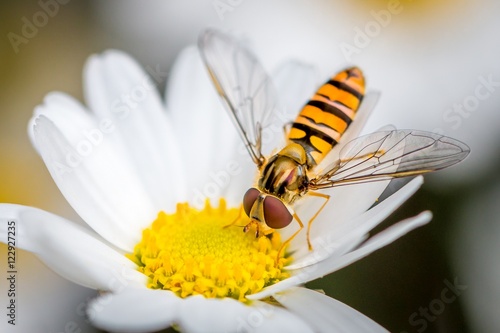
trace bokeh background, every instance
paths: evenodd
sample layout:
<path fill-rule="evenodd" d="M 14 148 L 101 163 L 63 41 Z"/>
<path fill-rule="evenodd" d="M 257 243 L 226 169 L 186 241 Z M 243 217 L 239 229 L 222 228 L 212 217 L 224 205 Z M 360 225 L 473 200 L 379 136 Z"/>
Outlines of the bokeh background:
<path fill-rule="evenodd" d="M 424 187 L 386 222 L 385 226 L 429 208 L 435 216 L 431 224 L 410 234 L 363 260 L 311 284 L 369 316 L 393 332 L 500 332 L 500 227 L 499 223 L 500 173 L 500 130 L 500 2 L 493 0 L 351 0 L 276 1 L 253 0 L 91 1 L 41 0 L 0 3 L 0 201 L 36 206 L 79 222 L 79 218 L 64 200 L 28 140 L 26 126 L 34 108 L 49 91 L 61 90 L 82 99 L 82 68 L 88 55 L 110 48 L 123 49 L 145 66 L 168 69 L 181 49 L 195 42 L 200 31 L 209 26 L 237 32 L 248 38 L 266 68 L 271 70 L 283 60 L 294 58 L 313 64 L 323 79 L 347 65 L 356 64 L 364 70 L 370 88 L 382 91 L 382 97 L 365 131 L 369 132 L 390 123 L 400 128 L 414 128 L 446 134 L 470 144 L 473 153 L 460 166 L 427 177 Z M 82 306 L 96 293 L 63 280 L 49 270 L 32 254 L 18 250 L 18 314 L 16 327 L 8 326 L 2 309 L 0 328 L 1 332 L 95 332 L 82 315 Z M 440 301 L 447 283 L 465 286 L 450 304 Z M 5 277 L 0 275 L 0 308 L 5 309 L 7 298 Z M 0 244 L 0 270 L 6 272 L 6 245 Z M 26 22 L 37 23 L 32 30 L 26 30 Z"/>

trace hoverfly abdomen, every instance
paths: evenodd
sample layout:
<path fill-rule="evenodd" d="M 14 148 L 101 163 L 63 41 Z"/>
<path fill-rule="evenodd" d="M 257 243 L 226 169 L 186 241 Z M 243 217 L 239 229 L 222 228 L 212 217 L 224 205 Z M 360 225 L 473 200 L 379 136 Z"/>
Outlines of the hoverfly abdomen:
<path fill-rule="evenodd" d="M 321 86 L 300 112 L 292 126 L 289 134 L 288 139 L 303 146 L 307 153 L 309 168 L 319 163 L 338 142 L 354 118 L 363 98 L 365 90 L 365 84 L 363 75 L 360 69 L 355 67 L 344 70 L 338 74 Z"/>

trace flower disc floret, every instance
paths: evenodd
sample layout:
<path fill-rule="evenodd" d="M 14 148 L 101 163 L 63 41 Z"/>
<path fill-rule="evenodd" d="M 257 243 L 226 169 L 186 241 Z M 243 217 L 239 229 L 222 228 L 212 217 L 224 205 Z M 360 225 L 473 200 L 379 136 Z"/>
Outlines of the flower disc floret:
<path fill-rule="evenodd" d="M 290 259 L 283 256 L 284 251 L 279 251 L 282 245 L 280 235 L 276 232 L 267 237 L 256 238 L 252 232 L 244 233 L 241 228 L 248 223 L 248 218 L 237 208 L 228 209 L 224 200 L 220 200 L 219 207 L 212 207 L 208 201 L 203 210 L 194 209 L 186 203 L 178 204 L 176 212 L 172 214 L 160 212 L 150 228 L 143 230 L 142 240 L 134 247 L 134 253 L 127 256 L 138 264 L 140 272 L 149 277 L 148 288 L 170 290 L 182 298 L 200 294 L 210 298 L 230 297 L 245 302 L 245 296 L 257 292 L 270 285 L 289 277 L 289 273 L 282 268 Z"/>

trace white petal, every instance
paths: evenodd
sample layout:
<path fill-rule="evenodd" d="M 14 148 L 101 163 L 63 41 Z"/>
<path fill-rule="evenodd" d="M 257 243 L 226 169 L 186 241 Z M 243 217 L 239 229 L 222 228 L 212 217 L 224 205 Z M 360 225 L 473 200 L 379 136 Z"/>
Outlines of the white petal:
<path fill-rule="evenodd" d="M 287 269 L 297 269 L 320 261 L 332 256 L 339 256 L 356 247 L 364 238 L 366 234 L 385 219 L 416 192 L 423 183 L 423 177 L 419 176 L 414 179 L 380 203 L 368 211 L 348 222 L 343 224 L 332 223 L 330 229 L 323 231 L 322 235 L 311 239 L 311 241 L 314 251 L 308 251 L 307 247 L 303 247 L 293 254 L 295 260 Z"/>
<path fill-rule="evenodd" d="M 114 130 L 106 135 L 111 140 L 121 143 L 135 169 L 135 171 L 144 183 L 148 192 L 154 199 L 155 209 L 171 211 L 175 209 L 176 202 L 184 193 L 184 183 L 178 143 L 171 123 L 168 118 L 157 90 L 158 82 L 149 77 L 133 59 L 126 54 L 118 51 L 111 50 L 99 55 L 95 55 L 88 59 L 84 72 L 84 84 L 86 100 L 90 108 L 99 118 L 112 124 Z M 158 72 L 156 68 L 149 70 L 155 72 L 160 81 L 166 73 Z"/>
<path fill-rule="evenodd" d="M 276 88 L 276 97 L 278 106 L 270 116 L 269 125 L 263 129 L 263 147 L 262 152 L 266 155 L 273 153 L 285 146 L 286 142 L 285 126 L 293 122 L 308 100 L 312 97 L 314 92 L 319 86 L 317 73 L 313 67 L 297 61 L 288 61 L 280 66 L 271 76 Z"/>
<path fill-rule="evenodd" d="M 89 231 L 58 216 L 35 208 L 11 204 L 0 204 L 0 233 L 2 241 L 6 241 L 8 231 L 13 231 L 9 228 L 8 221 L 14 221 L 16 226 L 16 246 L 34 253 L 51 269 L 68 280 L 86 287 L 102 290 L 119 290 L 130 285 L 145 285 L 147 280 L 145 276 L 137 271 L 134 263 L 98 239 Z"/>
<path fill-rule="evenodd" d="M 343 332 L 348 333 L 364 333 L 381 333 L 388 332 L 387 330 L 372 320 L 356 310 L 336 300 L 318 292 L 304 288 L 294 288 L 282 294 L 273 295 L 277 300 L 288 309 L 297 314 L 315 328 L 315 332 L 321 332 L 328 333 L 332 332 L 341 333 Z"/>
<path fill-rule="evenodd" d="M 321 212 L 313 222 L 311 226 L 310 239 L 319 238 L 333 228 L 337 228 L 349 223 L 355 218 L 367 211 L 378 199 L 388 185 L 390 181 L 380 181 L 376 182 L 337 187 L 321 191 L 321 192 L 330 196 L 329 201 Z M 288 251 L 293 252 L 303 250 L 306 243 L 306 232 L 308 223 L 320 208 L 321 204 L 325 203 L 325 199 L 312 196 L 307 194 L 298 204 L 295 211 L 304 224 L 304 228 L 293 240 L 290 244 Z"/>
<path fill-rule="evenodd" d="M 90 135 L 98 127 L 92 118 L 88 116 L 87 112 L 81 104 L 74 98 L 62 92 L 51 92 L 44 97 L 44 104 L 38 106 L 34 109 L 34 113 L 28 124 L 28 134 L 33 145 L 38 151 L 40 153 L 36 143 L 34 129 L 36 120 L 40 115 L 44 115 L 55 123 L 58 128 L 60 128 L 64 135 L 72 141 L 80 141 L 85 138 L 82 136 L 83 132 L 88 132 Z M 78 130 L 74 130 L 76 125 L 80 127 Z"/>
<path fill-rule="evenodd" d="M 97 232 L 115 245 L 127 251 L 132 251 L 135 244 L 140 240 L 142 229 L 153 221 L 156 216 L 157 212 L 150 203 L 149 198 L 140 181 L 119 154 L 115 154 L 113 145 L 108 141 L 103 139 L 93 147 L 81 132 L 86 124 L 70 122 L 69 119 L 76 121 L 78 117 L 69 117 L 64 132 L 72 131 L 81 136 L 66 137 L 62 132 L 52 121 L 42 115 L 37 118 L 35 129 L 35 140 L 46 165 L 54 180 L 65 197 L 80 216 Z"/>
<path fill-rule="evenodd" d="M 260 332 L 295 332 L 299 333 L 312 332 L 311 328 L 301 319 L 297 316 L 281 308 L 262 302 L 255 302 L 250 306 L 229 298 L 221 299 L 207 299 L 202 296 L 194 296 L 186 299 L 181 305 L 179 312 L 179 325 L 182 332 L 197 333 L 209 333 Z"/>
<path fill-rule="evenodd" d="M 383 132 L 388 131 L 386 132 L 396 130 L 396 127 L 395 126 L 391 124 L 388 124 L 381 127 L 382 128 L 377 129 L 377 132 Z"/>
<path fill-rule="evenodd" d="M 279 67 L 272 76 L 273 81 L 280 96 L 280 102 L 284 105 L 285 111 L 283 117 L 280 117 L 283 124 L 294 120 L 302 108 L 313 95 L 315 91 L 319 88 L 318 74 L 314 67 L 297 61 L 288 61 Z"/>
<path fill-rule="evenodd" d="M 430 212 L 426 211 L 414 217 L 402 221 L 392 226 L 372 237 L 357 249 L 342 256 L 329 258 L 316 264 L 292 271 L 294 275 L 289 278 L 271 286 L 256 294 L 247 296 L 247 298 L 252 300 L 264 298 L 298 285 L 311 281 L 331 273 L 344 267 L 391 243 L 412 230 L 426 224 L 431 220 L 432 216 Z"/>
<path fill-rule="evenodd" d="M 246 151 L 242 154 L 236 150 L 228 161 L 225 168 L 210 172 L 212 179 L 211 183 L 216 183 L 215 180 L 219 180 L 219 184 L 224 184 L 221 180 L 226 179 L 225 176 L 227 176 L 227 186 L 223 187 L 221 185 L 221 196 L 226 199 L 229 207 L 239 207 L 242 203 L 242 199 L 246 191 L 257 182 L 258 170 Z M 207 182 L 203 190 L 206 195 L 213 197 L 207 189 L 210 182 Z M 203 189 L 200 185 L 198 188 Z"/>
<path fill-rule="evenodd" d="M 98 328 L 113 332 L 145 332 L 156 331 L 170 327 L 177 317 L 179 305 L 182 300 L 172 293 L 168 291 L 143 288 L 128 288 L 117 294 L 110 293 L 100 296 L 90 302 L 87 308 L 87 314 L 90 321 Z"/>
<path fill-rule="evenodd" d="M 254 328 L 254 333 L 264 333 L 287 332 L 294 332 L 301 333 L 314 332 L 312 325 L 309 324 L 299 316 L 279 307 L 271 305 L 267 303 L 258 301 L 254 301 L 251 306 L 256 309 L 251 312 L 247 318 L 247 322 L 248 324 L 252 323 Z M 258 322 L 252 321 L 259 317 L 255 312 L 255 310 L 261 313 L 260 317 L 264 317 L 264 322 L 258 326 Z"/>
<path fill-rule="evenodd" d="M 223 195 L 231 182 L 243 177 L 247 184 L 251 184 L 253 175 L 255 171 L 251 171 L 250 176 L 246 174 L 247 169 L 243 170 L 251 161 L 229 117 L 220 100 L 204 66 L 197 49 L 191 47 L 184 50 L 179 56 L 174 65 L 168 82 L 166 102 L 174 123 L 176 134 L 182 141 L 182 157 L 184 164 L 184 172 L 188 175 L 187 184 L 189 201 L 197 206 L 203 205 L 205 197 L 217 199 Z M 241 201 L 241 192 L 237 199 Z"/>

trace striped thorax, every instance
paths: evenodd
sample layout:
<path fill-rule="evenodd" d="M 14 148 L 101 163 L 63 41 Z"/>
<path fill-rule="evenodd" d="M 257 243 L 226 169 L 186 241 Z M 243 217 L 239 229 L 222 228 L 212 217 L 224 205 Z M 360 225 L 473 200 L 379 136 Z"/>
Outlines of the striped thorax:
<path fill-rule="evenodd" d="M 305 148 L 296 143 L 290 143 L 278 153 L 271 157 L 267 163 L 262 169 L 260 178 L 258 184 L 260 190 L 277 197 L 289 204 L 291 204 L 300 196 L 304 195 L 307 191 L 308 180 L 307 173 L 307 160 Z"/>

